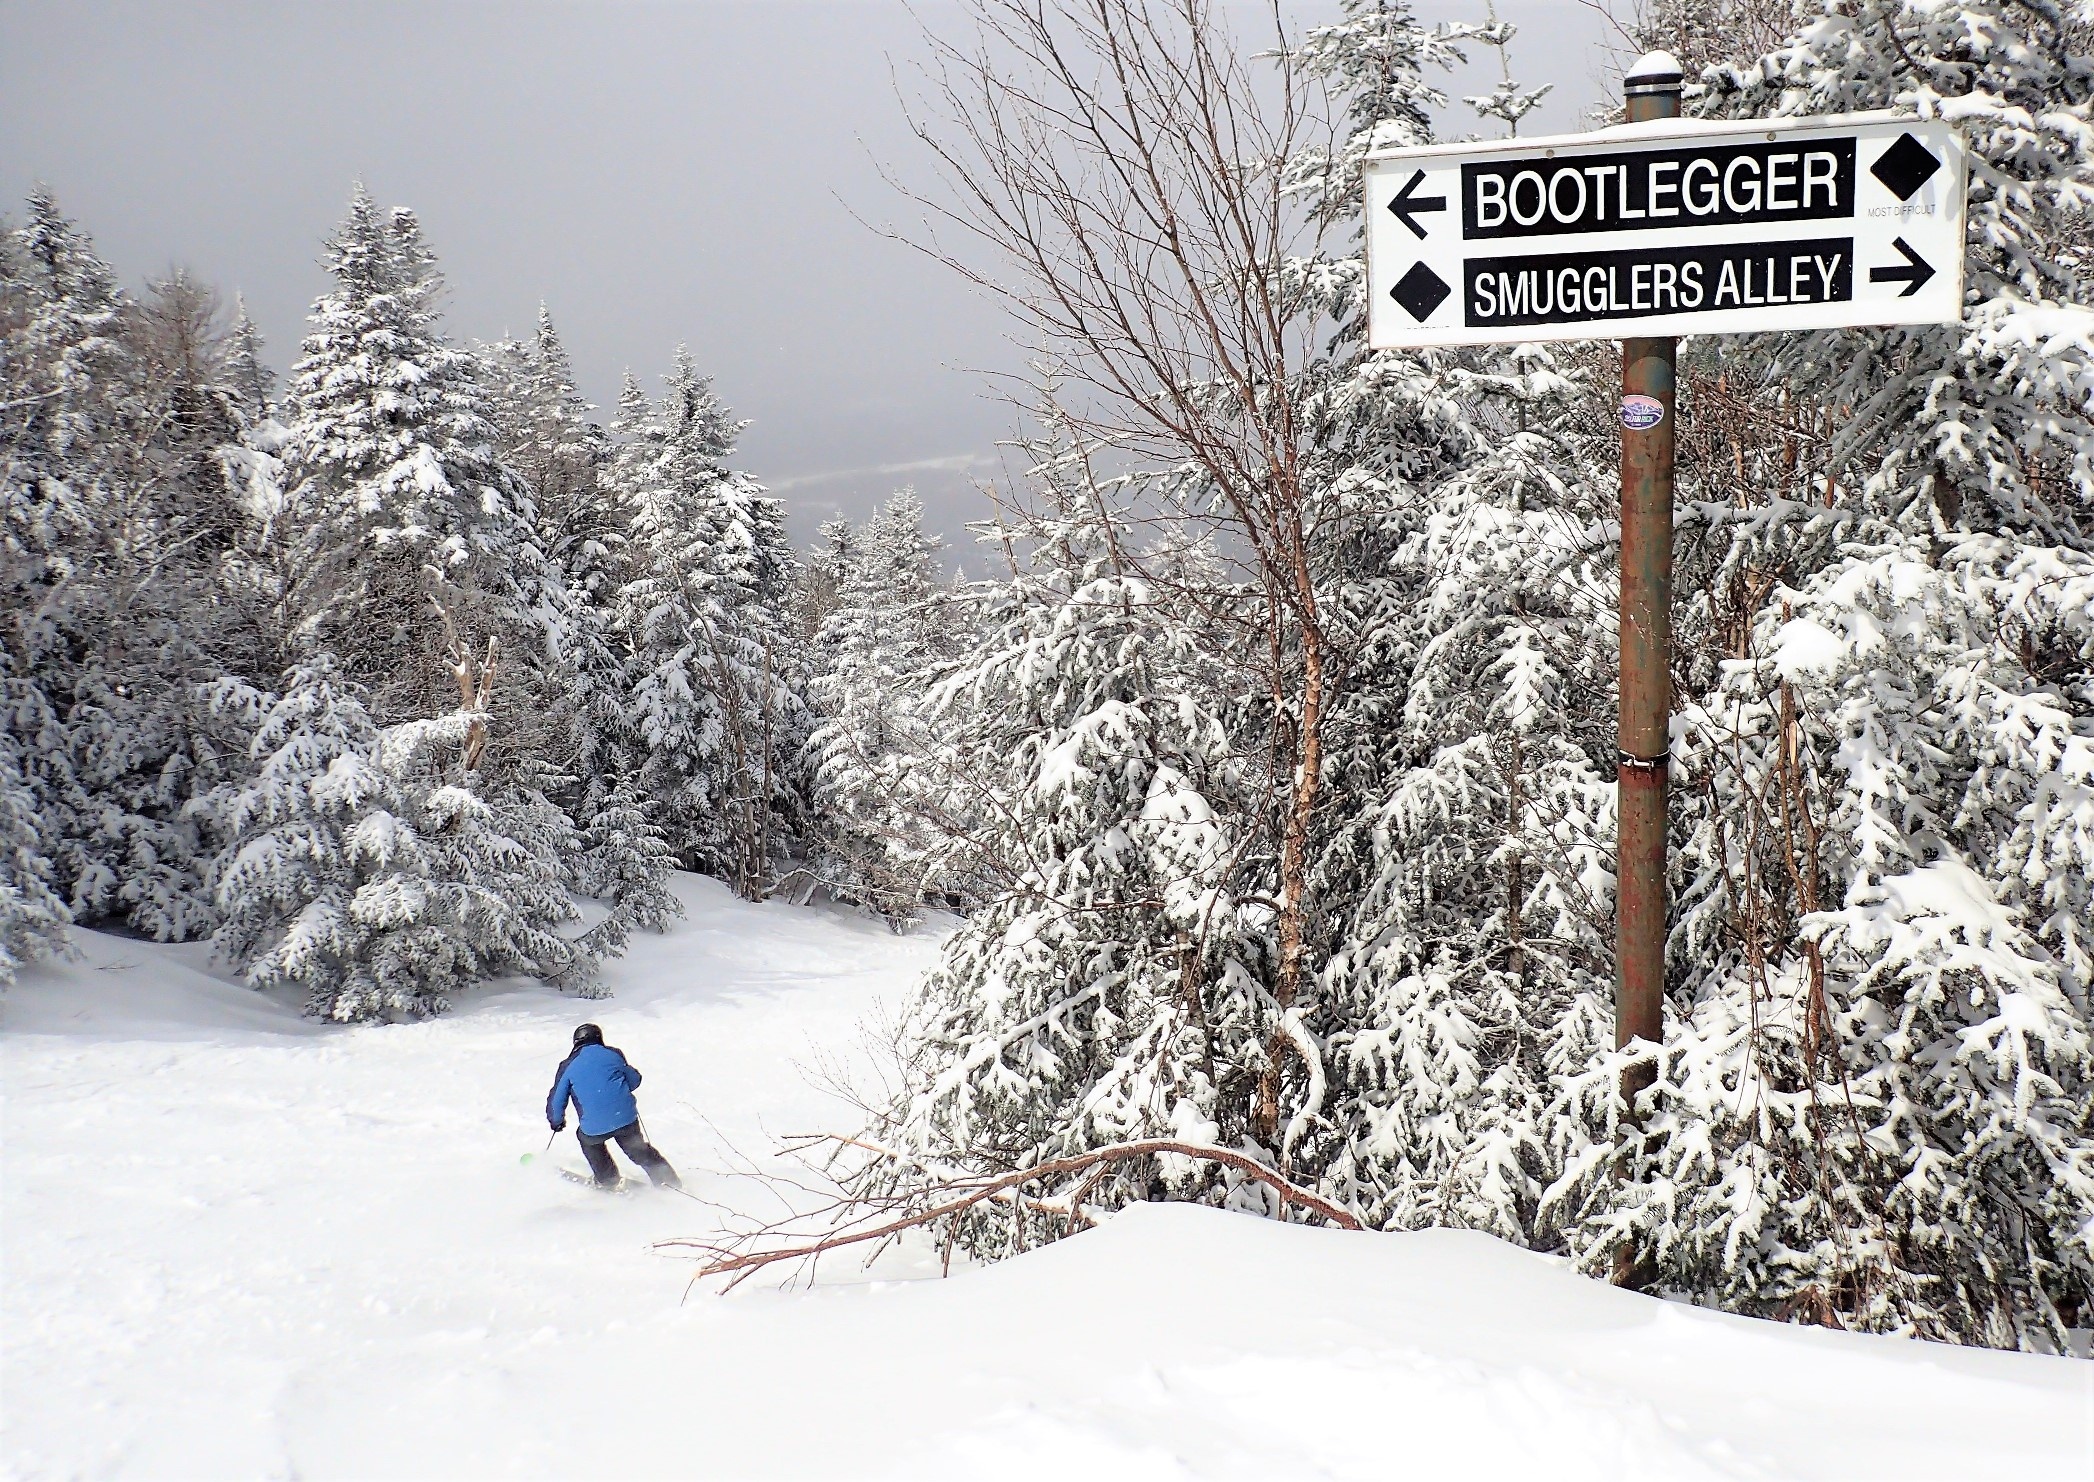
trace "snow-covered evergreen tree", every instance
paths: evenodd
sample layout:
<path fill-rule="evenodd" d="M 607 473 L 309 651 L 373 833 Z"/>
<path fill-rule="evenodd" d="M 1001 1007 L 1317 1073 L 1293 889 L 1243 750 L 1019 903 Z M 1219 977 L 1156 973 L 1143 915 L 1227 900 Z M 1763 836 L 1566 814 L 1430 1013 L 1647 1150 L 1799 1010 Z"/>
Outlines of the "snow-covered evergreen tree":
<path fill-rule="evenodd" d="M 1447 382 L 1475 420 L 1476 456 L 1433 487 L 1431 515 L 1391 562 L 1392 571 L 1417 573 L 1417 596 L 1392 662 L 1379 670 L 1383 782 L 1331 853 L 1335 874 L 1358 868 L 1369 878 L 1325 972 L 1333 1081 L 1330 1178 L 1382 1226 L 1460 1225 L 1530 1242 L 1552 1161 L 1547 1114 L 1553 1073 L 1608 1046 L 1613 781 L 1601 768 L 1611 754 L 1611 565 L 1599 543 L 1605 479 L 1587 462 L 1574 424 L 1580 387 L 1558 371 L 1548 351 L 1528 345 L 1487 371 L 1450 370 Z"/>
<path fill-rule="evenodd" d="M 254 777 L 220 801 L 230 840 L 215 882 L 225 919 L 214 941 L 225 958 L 259 988 L 296 985 L 313 1015 L 345 1022 L 427 1015 L 447 1008 L 449 995 L 482 979 L 513 973 L 567 979 L 581 963 L 556 928 L 576 916 L 552 856 L 527 846 L 465 782 L 445 776 L 481 718 L 461 712 L 442 719 L 379 727 L 359 692 L 324 654 L 287 672 L 280 696 L 233 684 L 220 686 L 219 704 L 254 716 Z"/>
<path fill-rule="evenodd" d="M 564 773 L 565 781 L 551 789 L 575 819 L 584 848 L 573 864 L 576 887 L 609 903 L 613 918 L 592 931 L 592 939 L 621 945 L 634 924 L 657 930 L 680 910 L 665 883 L 674 861 L 635 783 L 642 752 L 628 702 L 634 681 L 631 653 L 620 627 L 620 598 L 630 578 L 628 516 L 608 475 L 613 446 L 574 384 L 570 362 L 549 314 L 541 305 L 537 334 L 529 342 L 503 342 L 488 348 L 500 454 L 531 493 L 540 538 L 558 585 L 561 620 L 547 626 L 559 649 L 551 657 L 567 689 L 556 701 L 547 736 L 545 764 Z"/>
<path fill-rule="evenodd" d="M 818 674 L 829 666 L 832 656 L 822 647 L 821 638 L 830 617 L 841 603 L 842 590 L 856 562 L 858 531 L 847 518 L 837 517 L 825 521 L 819 526 L 816 543 L 804 553 L 793 605 L 796 629 L 810 646 L 810 658 Z"/>
<path fill-rule="evenodd" d="M 0 990 L 11 983 L 22 966 L 63 951 L 71 915 L 52 887 L 54 872 L 38 822 L 35 800 L 25 782 L 19 762 L 20 745 L 13 726 L 0 726 Z M 4 651 L 0 653 L 0 699 L 8 698 Z"/>
<path fill-rule="evenodd" d="M 1584 371 L 1538 346 L 1427 357 L 1358 351 L 1331 364 L 1330 488 L 1359 533 L 1334 553 L 1334 581 L 1356 626 L 1355 672 L 1343 705 L 1332 827 L 1317 879 L 1332 922 L 1313 1031 L 1327 1047 L 1328 1096 L 1299 1158 L 1322 1169 L 1327 1189 L 1382 1226 L 1462 1225 L 1530 1241 L 1551 1167 L 1547 1110 L 1552 1069 L 1596 1048 L 1606 968 L 1612 741 L 1603 734 L 1612 663 L 1602 492 L 1581 421 Z M 1405 7 L 1354 5 L 1337 28 L 1312 33 L 1310 55 L 1350 93 L 1354 156 L 1370 141 L 1422 143 L 1423 68 L 1456 39 L 1506 50 L 1515 28 L 1501 22 L 1424 34 Z M 1539 94 L 1518 89 L 1503 61 L 1504 86 L 1471 104 L 1512 128 Z M 1365 340 L 1357 258 L 1327 269 L 1346 292 L 1343 345 Z M 1340 217 L 1359 210 L 1356 172 L 1325 185 L 1324 209 Z M 1390 65 L 1391 34 L 1409 37 L 1409 66 Z"/>
<path fill-rule="evenodd" d="M 582 849 L 577 870 L 579 890 L 608 904 L 608 914 L 587 932 L 583 944 L 598 956 L 610 956 L 622 951 L 635 928 L 661 933 L 684 911 L 669 887 L 668 878 L 677 866 L 676 857 L 638 792 L 635 778 L 621 776 L 608 794 L 588 812 L 580 829 Z"/>
<path fill-rule="evenodd" d="M 954 604 L 941 601 L 935 558 L 939 543 L 924 530 L 922 504 L 908 489 L 887 499 L 861 530 L 834 532 L 814 559 L 833 563 L 834 603 L 815 641 L 821 667 L 811 692 L 822 718 L 809 741 L 814 824 L 809 866 L 817 882 L 840 898 L 863 904 L 898 923 L 907 919 L 926 895 L 935 821 L 917 816 L 912 761 L 934 748 L 924 704 L 926 689 L 939 663 L 955 657 Z"/>
<path fill-rule="evenodd" d="M 202 877 L 210 843 L 201 837 L 188 805 L 216 782 L 231 739 L 216 737 L 198 690 L 256 647 L 252 614 L 222 577 L 242 520 L 213 455 L 237 428 L 214 393 L 219 349 L 209 296 L 183 278 L 160 284 L 144 305 L 125 297 L 83 232 L 40 190 L 6 253 L 6 357 L 4 531 L 0 568 L 14 704 L 15 744 L 62 893 L 80 919 L 114 918 L 163 940 L 209 931 L 214 915 Z"/>
<path fill-rule="evenodd" d="M 633 709 L 640 740 L 640 792 L 658 806 L 669 844 L 689 867 L 730 880 L 744 893 L 759 895 L 774 881 L 800 823 L 799 753 L 807 733 L 803 668 L 787 617 L 793 565 L 778 504 L 749 475 L 727 468 L 739 428 L 682 349 L 658 413 L 628 379 L 618 425 L 625 440 L 612 469 L 617 493 L 630 518 L 632 578 L 621 597 L 622 626 L 634 655 Z"/>
<path fill-rule="evenodd" d="M 498 639 L 502 680 L 495 693 L 502 759 L 528 749 L 560 693 L 561 603 L 537 531 L 529 490 L 495 455 L 495 429 L 477 361 L 446 340 L 437 317 L 442 281 L 412 211 L 381 211 L 361 188 L 326 251 L 334 287 L 317 301 L 290 391 L 284 493 L 292 518 L 290 604 L 304 642 L 328 648 L 367 690 L 381 724 L 441 714 L 458 704 L 458 649 Z"/>
<path fill-rule="evenodd" d="M 277 376 L 262 357 L 263 338 L 247 312 L 243 297 L 236 296 L 233 324 L 227 336 L 221 382 L 248 421 L 258 421 L 270 415 L 276 398 Z"/>
<path fill-rule="evenodd" d="M 486 357 L 498 388 L 493 412 L 502 460 L 524 481 L 541 524 L 548 554 L 559 560 L 609 535 L 614 546 L 619 532 L 615 507 L 603 497 L 597 473 L 610 456 L 609 437 L 590 418 L 595 409 L 578 392 L 569 358 L 547 307 L 541 304 L 535 335 L 527 341 L 504 341 L 487 347 Z"/>
<path fill-rule="evenodd" d="M 970 843 L 987 897 L 947 941 L 904 1030 L 903 1095 L 885 1111 L 879 1137 L 900 1156 L 865 1175 L 874 1188 L 909 1182 L 927 1168 L 1004 1169 L 1143 1135 L 1232 1142 L 1242 1137 L 1259 1048 L 1255 1007 L 1271 946 L 1260 925 L 1266 909 L 1235 894 L 1248 775 L 1216 710 L 1215 670 L 1154 588 L 1120 571 L 1110 538 L 1076 500 L 1024 530 L 1036 554 L 1000 599 L 978 652 L 940 683 L 934 698 L 968 748 L 957 764 L 994 803 Z M 1228 1193 L 1205 1166 L 1161 1169 L 1129 1164 L 1102 1178 L 1085 1199 L 1105 1208 L 1149 1196 L 1156 1177 L 1186 1192 Z M 1027 1243 L 1011 1224 L 1023 1211 L 989 1207 L 955 1238 L 992 1254 Z"/>
<path fill-rule="evenodd" d="M 1962 327 L 1856 331 L 1726 341 L 1721 365 L 1687 365 L 1692 417 L 1723 420 L 1730 459 L 1701 461 L 1688 523 L 1691 659 L 1701 686 L 1675 728 L 1684 820 L 1673 996 L 1643 1140 L 1616 1138 L 1606 1061 L 1569 1083 L 1591 1140 L 1557 1190 L 1575 1251 L 1597 1266 L 1624 1240 L 1652 1252 L 1660 1285 L 1737 1309 L 2008 1346 L 2056 1346 L 2094 1305 L 2094 1162 L 2087 883 L 2094 860 L 2094 666 L 2090 370 L 2094 328 L 2070 266 L 2094 185 L 2094 66 L 2080 41 L 2084 19 L 2048 4 L 1867 1 L 1799 8 L 1796 35 L 1765 57 L 1707 73 L 1704 111 L 1747 117 L 1893 107 L 1955 120 L 1972 150 L 1967 319 Z M 1750 455 L 1766 470 L 1755 483 L 1731 478 Z"/>
<path fill-rule="evenodd" d="M 263 338 L 237 297 L 234 319 L 227 337 L 218 386 L 239 428 L 237 438 L 219 447 L 216 455 L 235 504 L 244 512 L 248 529 L 245 586 L 263 594 L 272 610 L 281 607 L 285 575 L 272 552 L 283 536 L 274 526 L 284 504 L 283 454 L 290 441 L 290 432 L 277 417 L 277 376 L 262 358 Z M 282 626 L 280 617 L 272 616 L 267 625 L 273 631 Z"/>

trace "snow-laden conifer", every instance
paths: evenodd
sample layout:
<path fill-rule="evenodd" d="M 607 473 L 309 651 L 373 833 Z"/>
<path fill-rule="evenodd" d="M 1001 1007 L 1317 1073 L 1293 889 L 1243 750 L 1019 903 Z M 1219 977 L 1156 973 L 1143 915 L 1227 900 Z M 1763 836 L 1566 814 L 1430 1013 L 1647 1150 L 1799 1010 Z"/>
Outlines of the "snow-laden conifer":
<path fill-rule="evenodd" d="M 633 652 L 632 712 L 640 750 L 639 791 L 661 809 L 660 822 L 671 846 L 688 866 L 729 880 L 747 894 L 766 891 L 789 851 L 798 822 L 799 753 L 808 729 L 801 664 L 786 615 L 793 565 L 778 504 L 748 474 L 727 467 L 740 426 L 722 406 L 686 351 L 679 351 L 664 402 L 655 409 L 628 379 L 617 425 L 624 439 L 612 469 L 617 493 L 630 519 L 632 576 L 620 598 L 621 625 Z"/>
<path fill-rule="evenodd" d="M 259 421 L 271 414 L 277 393 L 277 376 L 262 357 L 263 337 L 247 312 L 243 297 L 236 296 L 233 323 L 227 336 L 221 382 L 248 420 Z"/>
<path fill-rule="evenodd" d="M 834 598 L 815 643 L 821 667 L 811 692 L 822 718 L 809 740 L 814 826 L 809 865 L 816 881 L 839 898 L 861 903 L 896 922 L 908 919 L 924 896 L 937 821 L 920 815 L 915 761 L 934 749 L 925 693 L 939 663 L 952 656 L 951 630 L 957 609 L 940 598 L 935 559 L 938 543 L 924 530 L 922 504 L 906 489 L 886 500 L 861 530 L 833 532 L 815 558 L 833 563 Z"/>
<path fill-rule="evenodd" d="M 1255 1008 L 1271 947 L 1259 925 L 1265 909 L 1235 895 L 1246 774 L 1215 708 L 1215 672 L 1159 592 L 1119 567 L 1109 538 L 1077 503 L 1025 530 L 1037 553 L 997 602 L 977 654 L 942 680 L 933 696 L 971 748 L 965 768 L 987 802 L 973 843 L 985 899 L 945 944 L 906 1025 L 902 1096 L 884 1110 L 879 1136 L 899 1157 L 867 1177 L 903 1183 L 934 1169 L 1001 1170 L 1130 1138 L 1176 1135 L 1197 1143 L 1240 1140 L 1261 1050 Z M 1125 1165 L 1103 1176 L 1085 1198 L 1106 1207 L 1149 1196 L 1155 1176 L 1189 1193 L 1224 1190 L 1209 1168 Z M 987 1209 L 957 1239 L 996 1253 L 1025 1244 L 1022 1209 Z"/>
<path fill-rule="evenodd" d="M 816 542 L 803 554 L 800 579 L 796 588 L 793 605 L 796 628 L 810 646 L 809 658 L 817 676 L 829 666 L 833 658 L 821 638 L 830 616 L 840 606 L 842 590 L 858 558 L 858 532 L 849 519 L 838 517 L 823 521 L 818 529 Z"/>
<path fill-rule="evenodd" d="M 321 655 L 288 671 L 277 696 L 230 684 L 218 691 L 221 706 L 253 714 L 255 776 L 218 803 L 230 840 L 215 882 L 225 919 L 214 941 L 222 955 L 256 987 L 296 986 L 313 1016 L 346 1021 L 420 1016 L 444 1010 L 452 994 L 486 978 L 514 973 L 558 979 L 575 972 L 576 951 L 556 930 L 576 915 L 551 856 L 516 839 L 516 823 L 565 826 L 565 820 L 514 816 L 506 822 L 455 770 L 479 717 L 466 713 L 381 728 L 329 656 Z"/>
<path fill-rule="evenodd" d="M 554 701 L 541 760 L 567 777 L 550 789 L 576 822 L 581 850 L 573 862 L 576 888 L 609 903 L 612 918 L 591 931 L 592 941 L 622 945 L 634 924 L 657 929 L 679 909 L 665 882 L 674 862 L 635 779 L 643 753 L 629 703 L 636 676 L 618 605 L 630 577 L 629 516 L 610 473 L 613 443 L 576 387 L 569 359 L 548 311 L 542 305 L 534 338 L 488 346 L 500 454 L 530 492 L 540 540 L 557 586 L 562 620 L 546 625 L 558 648 L 551 658 L 564 690 Z"/>
<path fill-rule="evenodd" d="M 535 333 L 529 340 L 500 342 L 487 348 L 487 360 L 496 382 L 493 413 L 501 457 L 526 485 L 552 558 L 565 561 L 578 548 L 611 533 L 614 545 L 619 521 L 602 493 L 597 473 L 611 454 L 607 433 L 591 419 L 595 409 L 578 392 L 569 358 L 548 309 L 541 304 Z"/>
<path fill-rule="evenodd" d="M 544 673 L 560 614 L 527 487 L 496 455 L 489 401 L 475 357 L 448 342 L 437 315 L 443 285 L 415 215 L 402 207 L 383 212 L 360 188 L 326 250 L 333 287 L 317 300 L 287 400 L 291 437 L 285 460 L 285 496 L 290 512 L 291 606 L 307 642 L 326 646 L 369 692 L 376 716 L 385 724 L 442 713 L 457 702 L 455 647 L 498 639 L 503 667 L 496 696 L 504 754 L 513 753 L 544 721 L 558 677 Z"/>
<path fill-rule="evenodd" d="M 1327 353 L 1312 363 L 1318 577 L 1344 666 L 1327 721 L 1330 791 L 1318 832 L 1314 880 L 1320 915 L 1318 983 L 1298 1030 L 1319 1057 L 1278 1149 L 1293 1170 L 1315 1170 L 1322 1188 L 1379 1225 L 1467 1224 L 1520 1238 L 1529 1234 L 1544 1172 L 1545 1041 L 1573 999 L 1552 970 L 1590 950 L 1590 881 L 1564 882 L 1585 867 L 1579 827 L 1600 812 L 1573 714 L 1589 700 L 1584 605 L 1587 476 L 1568 426 L 1577 387 L 1544 352 L 1505 357 L 1368 350 L 1360 214 L 1363 157 L 1372 149 L 1431 142 L 1431 110 L 1447 101 L 1430 79 L 1466 40 L 1503 47 L 1511 26 L 1425 27 L 1406 4 L 1359 4 L 1306 35 L 1299 54 L 1344 110 L 1338 149 L 1297 158 L 1288 178 L 1327 226 L 1322 253 L 1289 266 L 1339 326 Z M 1547 923 L 1535 935 L 1546 963 L 1523 940 L 1530 915 Z"/>
<path fill-rule="evenodd" d="M 290 431 L 277 417 L 277 375 L 262 358 L 263 337 L 246 312 L 244 302 L 236 297 L 234 318 L 217 384 L 239 425 L 238 438 L 217 448 L 217 457 L 235 504 L 245 512 L 250 534 L 249 584 L 265 590 L 274 604 L 281 604 L 285 574 L 274 555 L 285 534 L 274 527 L 284 505 L 283 455 L 290 441 Z"/>
<path fill-rule="evenodd" d="M 0 727 L 0 989 L 4 989 L 25 965 L 63 951 L 71 915 L 52 887 L 54 871 L 47 853 L 37 817 L 35 799 L 24 781 L 19 762 L 20 744 L 11 726 Z M 0 697 L 6 696 L 6 681 L 0 677 Z"/>
<path fill-rule="evenodd" d="M 635 928 L 659 933 L 684 912 L 667 883 L 677 865 L 675 854 L 653 820 L 633 778 L 622 775 L 607 795 L 588 812 L 579 830 L 582 849 L 577 868 L 578 890 L 609 905 L 608 913 L 585 933 L 584 946 L 599 957 L 621 953 Z"/>
<path fill-rule="evenodd" d="M 240 739 L 216 737 L 199 690 L 258 647 L 254 610 L 225 570 L 245 520 L 227 488 L 215 453 L 238 427 L 216 390 L 220 352 L 214 302 L 202 287 L 176 275 L 140 303 L 125 296 L 84 233 L 39 190 L 7 254 L 5 465 L 4 587 L 11 683 L 24 697 L 14 716 L 36 718 L 15 736 L 21 769 L 35 802 L 59 888 L 78 919 L 114 918 L 163 940 L 208 932 L 215 918 L 203 877 L 210 842 L 201 836 L 189 804 L 220 780 L 221 764 Z"/>
<path fill-rule="evenodd" d="M 1401 640 L 1372 678 L 1382 729 L 1377 784 L 1332 850 L 1327 869 L 1367 876 L 1324 971 L 1333 1081 L 1328 1177 L 1382 1226 L 1463 1225 L 1530 1242 L 1552 1161 L 1548 1120 L 1552 1073 L 1605 1047 L 1613 800 L 1608 695 L 1611 682 L 1610 569 L 1599 537 L 1604 483 L 1574 425 L 1579 386 L 1543 347 L 1527 346 L 1447 377 L 1473 421 L 1475 456 L 1435 485 L 1422 528 L 1391 556 L 1388 579 L 1416 582 Z"/>
<path fill-rule="evenodd" d="M 1763 58 L 1709 71 L 1703 108 L 1736 117 L 1893 107 L 1955 121 L 1973 155 L 1964 325 L 1726 340 L 1721 364 L 1686 362 L 1688 436 L 1708 436 L 1724 456 L 1692 460 L 1682 589 L 1689 670 L 1701 682 L 1676 725 L 1675 762 L 1684 818 L 1673 992 L 1645 1140 L 1616 1136 L 1609 1062 L 1566 1082 L 1592 1140 L 1555 1191 L 1576 1252 L 1598 1266 L 1626 1241 L 1651 1252 L 1660 1285 L 1739 1309 L 2008 1346 L 2058 1345 L 2094 1295 L 2087 928 L 2094 791 L 2094 629 L 2090 629 L 2094 320 L 2078 303 L 2075 250 L 2094 183 L 2094 75 L 2072 13 L 2045 4 L 1865 2 L 1801 8 L 1795 36 Z"/>

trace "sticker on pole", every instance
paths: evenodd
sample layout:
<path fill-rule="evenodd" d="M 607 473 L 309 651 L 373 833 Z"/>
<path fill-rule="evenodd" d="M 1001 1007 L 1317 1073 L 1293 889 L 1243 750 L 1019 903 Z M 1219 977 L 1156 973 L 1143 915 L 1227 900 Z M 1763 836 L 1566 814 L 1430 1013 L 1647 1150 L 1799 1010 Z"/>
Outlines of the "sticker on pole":
<path fill-rule="evenodd" d="M 1375 349 L 1959 322 L 1963 309 L 1967 155 L 1958 129 L 1945 121 L 1883 113 L 1725 121 L 1657 120 L 1580 135 L 1394 150 L 1371 155 L 1365 168 L 1370 343 Z"/>
<path fill-rule="evenodd" d="M 1623 396 L 1620 406 L 1619 416 L 1622 427 L 1631 431 L 1645 431 L 1657 426 L 1663 421 L 1665 414 L 1664 404 L 1658 398 L 1637 394 Z"/>

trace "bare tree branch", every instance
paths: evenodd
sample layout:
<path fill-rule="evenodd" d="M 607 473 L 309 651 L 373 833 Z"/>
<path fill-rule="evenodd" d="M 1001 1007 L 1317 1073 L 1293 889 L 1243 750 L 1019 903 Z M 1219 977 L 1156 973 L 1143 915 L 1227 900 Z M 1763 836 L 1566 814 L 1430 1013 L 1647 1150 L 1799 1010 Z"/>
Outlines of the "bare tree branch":
<path fill-rule="evenodd" d="M 1306 1210 L 1345 1230 L 1365 1228 L 1355 1214 L 1288 1180 L 1245 1154 L 1166 1139 L 1148 1139 L 1114 1144 L 988 1179 L 936 1179 L 922 1197 L 931 1201 L 870 1226 L 851 1226 L 765 1245 L 767 1239 L 784 1233 L 772 1225 L 744 1236 L 690 1237 L 657 1242 L 656 1248 L 697 1250 L 701 1266 L 693 1280 L 730 1275 L 729 1289 L 760 1269 L 782 1262 L 810 1262 L 833 1250 L 892 1240 L 903 1232 L 948 1220 L 988 1200 L 1020 1197 L 1031 1208 L 1091 1223 L 1080 1202 L 1098 1170 L 1115 1163 L 1168 1155 L 1212 1163 L 1231 1169 L 1272 1192 L 1285 1205 Z M 1016 1193 L 1023 1185 L 1084 1174 L 1064 1200 L 1026 1198 Z M 885 1156 L 896 1155 L 858 1139 L 822 1138 Z"/>

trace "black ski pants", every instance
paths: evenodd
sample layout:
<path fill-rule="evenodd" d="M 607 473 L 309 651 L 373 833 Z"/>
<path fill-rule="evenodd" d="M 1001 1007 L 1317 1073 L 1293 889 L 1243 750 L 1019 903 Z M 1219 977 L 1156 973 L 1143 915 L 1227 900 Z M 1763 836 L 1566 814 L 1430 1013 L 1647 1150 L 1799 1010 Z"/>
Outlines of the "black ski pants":
<path fill-rule="evenodd" d="M 644 1138 L 637 1121 L 605 1134 L 578 1133 L 578 1139 L 597 1184 L 608 1186 L 618 1184 L 620 1177 L 615 1162 L 605 1146 L 614 1140 L 629 1159 L 644 1170 L 655 1185 L 681 1188 L 680 1179 L 666 1159 Z"/>

